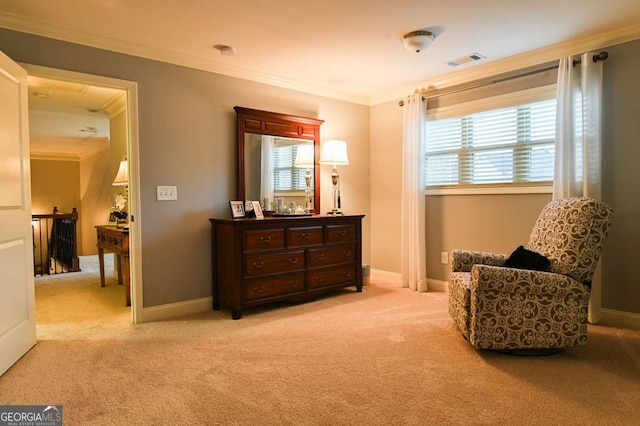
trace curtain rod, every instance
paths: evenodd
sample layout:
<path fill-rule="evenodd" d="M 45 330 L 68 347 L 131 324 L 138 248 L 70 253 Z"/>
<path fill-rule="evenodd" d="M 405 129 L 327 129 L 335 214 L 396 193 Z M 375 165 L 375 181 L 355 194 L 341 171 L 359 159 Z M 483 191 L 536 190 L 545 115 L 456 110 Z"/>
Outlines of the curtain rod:
<path fill-rule="evenodd" d="M 603 61 L 607 59 L 608 59 L 608 52 L 604 51 L 597 54 L 594 54 L 592 57 L 593 62 Z M 573 67 L 574 67 L 582 62 L 580 61 L 582 60 L 578 59 L 577 60 L 573 60 Z"/>
<path fill-rule="evenodd" d="M 432 98 L 440 96 L 452 94 L 472 89 L 483 87 L 517 78 L 525 77 L 531 75 L 555 69 L 558 67 L 558 61 L 552 61 L 554 62 L 542 64 L 534 68 L 530 68 L 526 70 L 519 72 L 505 74 L 489 80 L 481 80 L 473 84 L 466 85 L 459 87 L 453 87 L 449 89 L 445 89 L 426 91 L 421 91 L 423 101 Z M 609 54 L 605 51 L 593 55 L 592 59 L 595 63 L 599 60 L 606 60 Z M 580 60 L 573 60 L 573 67 L 580 63 Z M 404 106 L 404 100 L 400 100 L 398 103 L 399 106 Z"/>

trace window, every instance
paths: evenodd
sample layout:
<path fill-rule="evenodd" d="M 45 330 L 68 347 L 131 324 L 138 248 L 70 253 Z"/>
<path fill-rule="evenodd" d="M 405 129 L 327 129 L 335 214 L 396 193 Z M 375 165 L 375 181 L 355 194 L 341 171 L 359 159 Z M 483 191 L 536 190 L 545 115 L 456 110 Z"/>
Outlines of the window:
<path fill-rule="evenodd" d="M 295 145 L 288 144 L 283 146 L 275 146 L 273 155 L 274 163 L 274 192 L 306 190 L 306 185 L 305 176 L 306 172 L 305 168 L 294 167 L 295 160 L 299 144 Z M 313 189 L 313 178 L 310 185 Z"/>
<path fill-rule="evenodd" d="M 426 149 L 425 176 L 427 189 L 458 188 L 472 186 L 517 186 L 550 185 L 553 180 L 555 141 L 555 122 L 556 100 L 546 99 L 506 106 L 457 116 L 428 120 L 426 130 Z"/>

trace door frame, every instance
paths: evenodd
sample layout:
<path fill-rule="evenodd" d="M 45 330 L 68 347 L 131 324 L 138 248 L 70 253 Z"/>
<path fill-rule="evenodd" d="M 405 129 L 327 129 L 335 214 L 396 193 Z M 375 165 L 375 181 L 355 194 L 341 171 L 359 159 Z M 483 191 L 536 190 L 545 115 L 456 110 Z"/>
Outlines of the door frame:
<path fill-rule="evenodd" d="M 24 63 L 19 63 L 29 75 L 84 84 L 120 89 L 126 91 L 127 137 L 127 150 L 129 170 L 129 183 L 128 196 L 129 212 L 131 217 L 130 232 L 130 260 L 131 300 L 131 317 L 134 324 L 143 322 L 143 293 L 141 255 L 141 232 L 142 220 L 139 197 L 140 191 L 139 158 L 138 99 L 137 82 L 90 74 L 76 72 Z"/>

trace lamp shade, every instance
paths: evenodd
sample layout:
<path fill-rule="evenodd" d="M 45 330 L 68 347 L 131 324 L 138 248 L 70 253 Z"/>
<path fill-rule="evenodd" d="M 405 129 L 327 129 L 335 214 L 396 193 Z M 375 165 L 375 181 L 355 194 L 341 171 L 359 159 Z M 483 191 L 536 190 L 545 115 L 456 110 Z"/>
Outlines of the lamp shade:
<path fill-rule="evenodd" d="M 124 159 L 120 162 L 117 174 L 113 182 L 112 186 L 123 186 L 128 185 L 129 178 L 128 175 L 128 163 L 127 159 Z"/>
<path fill-rule="evenodd" d="M 332 140 L 324 142 L 321 154 L 320 162 L 321 164 L 342 165 L 348 165 L 349 163 L 347 152 L 347 145 L 345 141 L 339 140 Z"/>
<path fill-rule="evenodd" d="M 314 166 L 314 144 L 305 144 L 297 147 L 297 152 L 294 164 L 295 167 L 304 168 L 309 168 Z"/>

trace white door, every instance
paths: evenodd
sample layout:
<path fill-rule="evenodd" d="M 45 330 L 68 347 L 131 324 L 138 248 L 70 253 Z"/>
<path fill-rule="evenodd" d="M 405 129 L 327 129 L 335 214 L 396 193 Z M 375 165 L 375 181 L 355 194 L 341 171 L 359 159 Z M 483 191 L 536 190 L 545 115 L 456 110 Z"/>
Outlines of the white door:
<path fill-rule="evenodd" d="M 0 51 L 0 376 L 8 369 L 36 343 L 34 282 L 33 265 L 33 244 L 31 222 L 31 199 L 28 126 L 27 72 Z"/>

